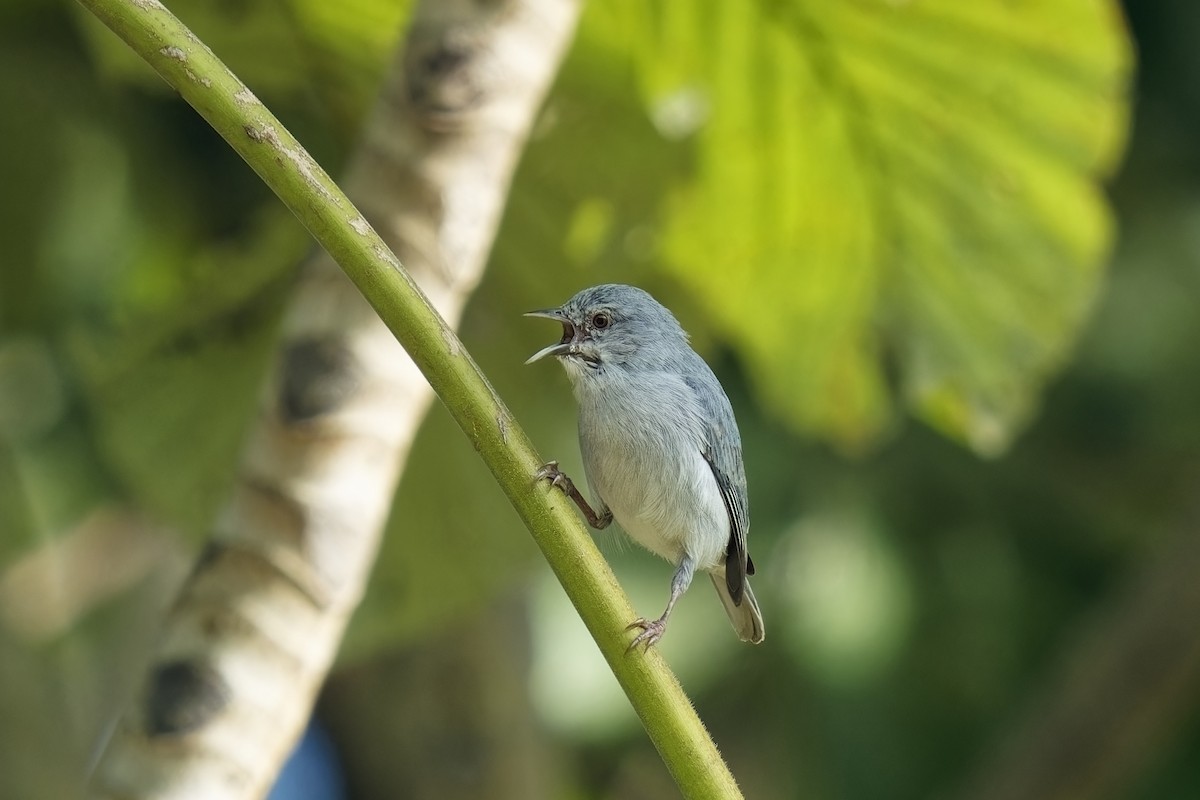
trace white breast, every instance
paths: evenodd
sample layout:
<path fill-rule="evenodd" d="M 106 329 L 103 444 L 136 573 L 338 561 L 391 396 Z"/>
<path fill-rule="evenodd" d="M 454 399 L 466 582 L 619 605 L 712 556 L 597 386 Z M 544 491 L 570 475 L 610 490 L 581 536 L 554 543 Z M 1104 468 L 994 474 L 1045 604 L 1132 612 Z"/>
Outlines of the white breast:
<path fill-rule="evenodd" d="M 691 391 L 680 379 L 665 374 L 651 380 L 644 376 L 635 383 L 609 382 L 604 391 L 580 391 L 580 439 L 585 469 L 593 491 L 609 506 L 617 523 L 639 544 L 675 564 L 688 552 L 701 570 L 722 566 L 730 531 L 729 517 L 710 467 L 702 454 L 704 447 L 699 407 Z"/>

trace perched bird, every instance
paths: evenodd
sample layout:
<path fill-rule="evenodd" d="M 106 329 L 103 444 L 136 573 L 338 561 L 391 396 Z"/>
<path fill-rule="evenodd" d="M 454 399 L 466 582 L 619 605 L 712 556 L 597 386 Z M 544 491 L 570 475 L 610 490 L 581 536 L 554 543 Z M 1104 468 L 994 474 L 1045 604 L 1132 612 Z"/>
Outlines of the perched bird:
<path fill-rule="evenodd" d="M 564 365 L 579 407 L 579 440 L 587 479 L 597 504 L 595 510 L 553 460 L 537 473 L 571 497 L 594 528 L 603 529 L 615 519 L 633 540 L 676 565 L 666 610 L 657 620 L 638 619 L 628 627 L 641 630 L 630 645 L 650 647 L 661 639 L 674 605 L 689 586 L 697 569 L 708 572 L 737 634 L 744 641 L 758 643 L 764 640 L 763 619 L 746 577 L 755 573 L 746 547 L 749 524 L 747 491 L 739 433 L 729 400 L 711 369 L 689 345 L 688 337 L 671 312 L 643 290 L 627 285 L 607 284 L 583 290 L 559 308 L 530 312 L 526 316 L 549 318 L 562 323 L 562 340 L 534 354 L 526 364 L 553 355 Z"/>

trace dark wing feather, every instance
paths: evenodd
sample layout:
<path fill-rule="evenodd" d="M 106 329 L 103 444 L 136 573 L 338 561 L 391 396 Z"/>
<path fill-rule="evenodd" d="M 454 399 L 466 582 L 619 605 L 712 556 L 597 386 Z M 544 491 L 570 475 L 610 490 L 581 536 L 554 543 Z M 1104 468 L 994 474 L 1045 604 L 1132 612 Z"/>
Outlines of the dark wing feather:
<path fill-rule="evenodd" d="M 749 528 L 748 493 L 742 457 L 740 436 L 729 400 L 715 377 L 697 355 L 697 360 L 703 367 L 699 376 L 684 378 L 698 399 L 703 416 L 705 443 L 703 454 L 714 475 L 730 520 L 729 540 L 726 552 L 726 584 L 735 605 L 741 605 L 746 575 L 753 574 L 753 567 L 747 552 L 747 537 Z"/>

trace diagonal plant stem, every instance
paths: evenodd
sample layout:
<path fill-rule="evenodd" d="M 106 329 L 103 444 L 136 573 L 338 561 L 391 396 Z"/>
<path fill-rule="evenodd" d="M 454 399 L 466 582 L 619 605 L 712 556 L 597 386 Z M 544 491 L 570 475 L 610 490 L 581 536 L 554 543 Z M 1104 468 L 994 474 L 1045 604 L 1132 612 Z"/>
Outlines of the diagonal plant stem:
<path fill-rule="evenodd" d="M 189 30 L 156 0 L 79 0 L 172 85 L 264 180 L 336 261 L 404 347 L 482 457 L 536 541 L 598 645 L 684 795 L 690 798 L 740 798 L 736 783 L 678 683 L 657 652 L 626 654 L 625 624 L 635 616 L 626 596 L 565 498 L 532 480 L 542 460 L 448 325 L 440 317 L 391 251 L 324 171 L 255 97 Z"/>

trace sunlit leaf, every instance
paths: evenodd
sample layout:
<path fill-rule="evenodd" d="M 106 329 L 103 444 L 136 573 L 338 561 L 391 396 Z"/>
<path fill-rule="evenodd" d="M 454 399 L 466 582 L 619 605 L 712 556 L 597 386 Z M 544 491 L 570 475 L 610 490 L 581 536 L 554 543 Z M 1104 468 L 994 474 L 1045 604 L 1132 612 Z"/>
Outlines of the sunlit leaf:
<path fill-rule="evenodd" d="M 1115 4 L 1088 0 L 1047 4 L 783 0 L 740 3 L 696 2 L 629 3 L 588 18 L 616 43 L 630 42 L 649 111 L 665 138 L 694 137 L 698 153 L 697 176 L 671 200 L 663 248 L 670 271 L 694 291 L 743 357 L 768 404 L 802 429 L 820 432 L 851 448 L 867 444 L 889 425 L 895 400 L 885 373 L 895 363 L 901 400 L 933 426 L 987 454 L 1003 448 L 1034 407 L 1042 382 L 1065 359 L 1096 292 L 1111 236 L 1109 214 L 1097 184 L 1118 157 L 1125 136 L 1130 49 Z"/>

